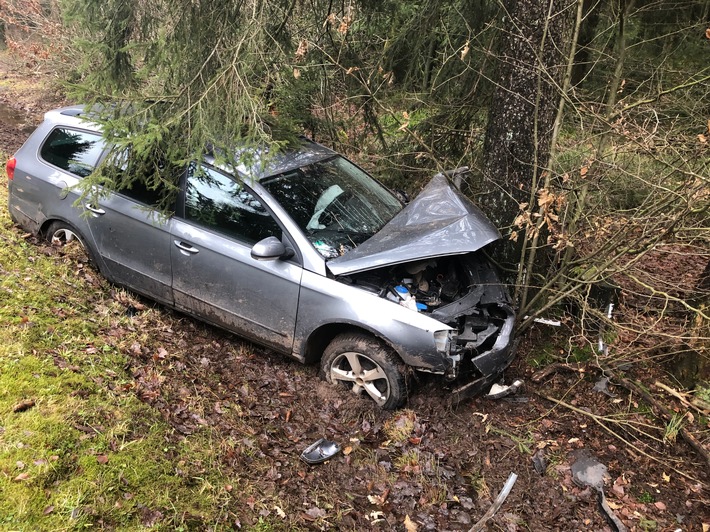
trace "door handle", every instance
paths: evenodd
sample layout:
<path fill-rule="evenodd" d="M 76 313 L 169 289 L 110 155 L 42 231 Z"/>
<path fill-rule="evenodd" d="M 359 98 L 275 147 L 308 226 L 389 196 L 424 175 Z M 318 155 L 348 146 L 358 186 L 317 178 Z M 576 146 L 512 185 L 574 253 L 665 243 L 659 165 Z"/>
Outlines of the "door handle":
<path fill-rule="evenodd" d="M 175 240 L 174 243 L 183 254 L 188 256 L 199 252 L 199 249 L 196 248 L 179 240 Z"/>
<path fill-rule="evenodd" d="M 86 205 L 85 203 L 85 208 L 91 212 L 95 217 L 105 214 L 105 210 L 102 209 L 94 206 L 88 203 Z"/>

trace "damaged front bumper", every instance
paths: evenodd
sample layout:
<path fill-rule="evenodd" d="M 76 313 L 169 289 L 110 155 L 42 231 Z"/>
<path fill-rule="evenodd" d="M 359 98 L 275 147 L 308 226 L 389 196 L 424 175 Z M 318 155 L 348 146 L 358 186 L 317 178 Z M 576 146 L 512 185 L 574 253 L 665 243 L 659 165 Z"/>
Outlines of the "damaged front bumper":
<path fill-rule="evenodd" d="M 469 324 L 472 318 L 467 316 L 464 329 L 452 342 L 449 357 L 451 364 L 445 375 L 446 379 L 453 382 L 452 401 L 456 403 L 479 394 L 483 392 L 499 378 L 504 370 L 510 365 L 515 355 L 517 343 L 514 339 L 515 311 L 507 304 L 496 305 L 496 311 L 503 313 L 501 319 L 502 325 L 491 332 L 487 329 L 477 334 L 470 332 Z M 480 345 L 492 336 L 496 339 L 490 348 L 483 350 L 479 350 Z"/>

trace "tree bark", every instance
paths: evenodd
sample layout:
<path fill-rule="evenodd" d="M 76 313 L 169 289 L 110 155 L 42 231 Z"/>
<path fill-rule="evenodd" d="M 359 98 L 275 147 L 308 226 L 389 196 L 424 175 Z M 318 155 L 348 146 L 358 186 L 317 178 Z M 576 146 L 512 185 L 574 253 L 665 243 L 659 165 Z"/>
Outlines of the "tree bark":
<path fill-rule="evenodd" d="M 490 188 L 483 205 L 506 237 L 519 211 L 519 205 L 533 201 L 541 173 L 548 166 L 555 119 L 561 96 L 561 78 L 564 74 L 569 32 L 577 4 L 572 0 L 505 0 L 502 39 L 499 45 L 499 68 L 485 136 L 483 171 Z M 514 246 L 505 253 L 507 262 L 515 264 L 520 257 L 521 246 Z"/>

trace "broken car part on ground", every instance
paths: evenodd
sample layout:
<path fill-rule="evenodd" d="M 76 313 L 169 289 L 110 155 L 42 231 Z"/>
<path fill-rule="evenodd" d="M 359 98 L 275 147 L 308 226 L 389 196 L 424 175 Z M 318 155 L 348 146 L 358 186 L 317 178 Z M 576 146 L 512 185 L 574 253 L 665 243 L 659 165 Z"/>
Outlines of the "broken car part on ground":
<path fill-rule="evenodd" d="M 127 154 L 113 154 L 83 106 L 53 110 L 7 164 L 10 215 L 23 229 L 60 243 L 79 242 L 101 273 L 110 281 L 307 363 L 320 361 L 322 378 L 371 397 L 382 408 L 397 408 L 408 397 L 408 369 L 439 375 L 453 387 L 457 399 L 484 391 L 512 361 L 514 316 L 508 295 L 481 249 L 501 237 L 498 231 L 478 209 L 440 174 L 406 207 L 391 192 L 357 166 L 331 150 L 306 140 L 254 167 L 225 168 L 209 157 L 185 167 L 170 217 L 153 208 L 160 194 L 137 181 L 131 187 L 89 198 L 80 193 L 81 182 L 101 164 L 125 168 Z"/>

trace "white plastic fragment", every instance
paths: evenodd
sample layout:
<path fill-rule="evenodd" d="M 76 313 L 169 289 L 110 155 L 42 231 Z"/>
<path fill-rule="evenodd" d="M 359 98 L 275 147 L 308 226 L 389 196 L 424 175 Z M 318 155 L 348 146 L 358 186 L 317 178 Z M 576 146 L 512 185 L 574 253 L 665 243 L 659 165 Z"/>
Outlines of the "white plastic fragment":
<path fill-rule="evenodd" d="M 468 532 L 478 532 L 483 530 L 487 521 L 491 519 L 500 508 L 510 493 L 517 479 L 517 474 L 511 472 L 508 478 L 502 489 L 494 502 L 484 515 Z"/>
<path fill-rule="evenodd" d="M 518 379 L 514 381 L 511 385 L 501 385 L 496 383 L 492 385 L 487 397 L 493 399 L 497 399 L 505 397 L 512 394 L 516 393 L 518 389 L 523 385 L 523 381 Z"/>

